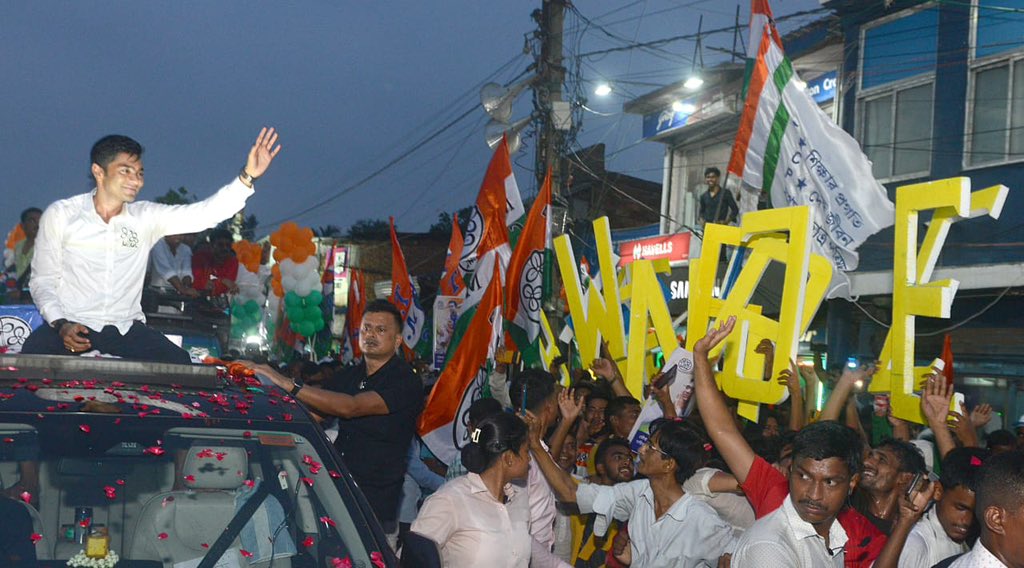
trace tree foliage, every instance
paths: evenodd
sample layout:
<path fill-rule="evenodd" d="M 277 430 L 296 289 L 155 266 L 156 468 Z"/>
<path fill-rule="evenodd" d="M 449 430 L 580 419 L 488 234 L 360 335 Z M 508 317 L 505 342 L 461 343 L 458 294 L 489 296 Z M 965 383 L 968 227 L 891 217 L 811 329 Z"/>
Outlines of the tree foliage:
<path fill-rule="evenodd" d="M 376 240 L 387 239 L 389 235 L 390 226 L 388 221 L 383 219 L 360 219 L 350 226 L 346 235 L 347 238 L 357 240 Z"/>
<path fill-rule="evenodd" d="M 199 200 L 196 195 L 191 193 L 184 187 L 180 187 L 176 189 L 171 188 L 163 195 L 154 199 L 155 202 L 168 205 L 179 205 L 195 203 Z"/>
<path fill-rule="evenodd" d="M 428 232 L 435 235 L 449 235 L 451 230 L 453 215 L 447 212 L 442 212 L 438 214 L 438 218 L 436 222 L 429 227 Z M 474 206 L 470 206 L 460 209 L 455 212 L 458 216 L 460 230 L 464 235 L 468 223 L 473 212 Z"/>

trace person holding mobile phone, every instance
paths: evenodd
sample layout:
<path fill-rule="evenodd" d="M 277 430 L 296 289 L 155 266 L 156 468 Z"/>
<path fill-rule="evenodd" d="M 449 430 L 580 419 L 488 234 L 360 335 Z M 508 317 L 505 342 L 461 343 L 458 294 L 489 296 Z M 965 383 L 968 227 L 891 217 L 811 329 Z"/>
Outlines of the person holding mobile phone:
<path fill-rule="evenodd" d="M 958 448 L 950 452 L 941 462 L 941 478 L 936 484 L 934 498 L 935 504 L 913 528 L 905 544 L 898 563 L 899 568 L 927 568 L 950 557 L 967 552 L 969 539 L 978 532 L 974 515 L 977 486 L 984 463 L 988 460 L 988 451 L 977 448 Z"/>

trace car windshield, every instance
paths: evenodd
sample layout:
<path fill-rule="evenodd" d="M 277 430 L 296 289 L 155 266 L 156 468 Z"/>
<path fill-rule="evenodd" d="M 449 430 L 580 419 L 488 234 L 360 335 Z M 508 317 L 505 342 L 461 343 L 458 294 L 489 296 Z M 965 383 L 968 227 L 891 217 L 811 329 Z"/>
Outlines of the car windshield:
<path fill-rule="evenodd" d="M 15 405 L 10 394 L 0 401 L 0 483 L 8 505 L 17 504 L 16 515 L 31 517 L 32 533 L 14 537 L 32 539 L 40 565 L 61 565 L 78 553 L 103 545 L 122 559 L 118 566 L 185 568 L 197 567 L 209 553 L 223 552 L 220 562 L 202 564 L 216 567 L 373 566 L 381 561 L 364 507 L 351 490 L 350 481 L 335 463 L 322 433 L 308 421 L 237 417 L 216 419 L 200 409 L 201 404 L 182 394 L 178 402 L 146 391 L 120 389 L 111 403 L 111 389 L 42 388 L 19 394 L 20 400 L 34 403 Z M 200 393 L 208 399 L 243 400 L 244 395 Z M 17 523 L 0 523 L 0 534 L 13 530 Z"/>

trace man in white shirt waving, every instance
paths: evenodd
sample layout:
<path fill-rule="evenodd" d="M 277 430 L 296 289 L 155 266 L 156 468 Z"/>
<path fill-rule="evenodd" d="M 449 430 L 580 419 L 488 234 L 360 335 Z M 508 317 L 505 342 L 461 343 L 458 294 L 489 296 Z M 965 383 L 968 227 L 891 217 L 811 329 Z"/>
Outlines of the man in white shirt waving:
<path fill-rule="evenodd" d="M 30 287 L 34 301 L 48 325 L 39 326 L 26 340 L 21 353 L 70 355 L 95 350 L 127 358 L 186 364 L 190 363 L 189 355 L 147 325 L 141 307 L 141 295 L 151 247 L 167 234 L 199 232 L 239 212 L 253 191 L 253 182 L 265 172 L 281 148 L 274 129 L 263 128 L 249 152 L 247 160 L 237 178 L 204 201 L 186 205 L 165 205 L 135 200 L 144 185 L 143 146 L 128 137 L 113 134 L 97 141 L 91 151 L 91 171 L 97 187 L 91 192 L 54 202 L 42 215 L 33 261 Z"/>

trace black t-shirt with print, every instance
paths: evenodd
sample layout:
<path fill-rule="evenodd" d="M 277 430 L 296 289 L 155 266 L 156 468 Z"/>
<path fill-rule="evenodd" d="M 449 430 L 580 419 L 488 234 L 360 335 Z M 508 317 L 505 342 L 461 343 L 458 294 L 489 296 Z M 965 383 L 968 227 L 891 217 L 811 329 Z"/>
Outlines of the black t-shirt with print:
<path fill-rule="evenodd" d="M 395 356 L 371 376 L 367 377 L 365 363 L 347 368 L 323 385 L 327 390 L 352 395 L 370 391 L 376 391 L 388 406 L 389 414 L 339 420 L 339 434 L 334 444 L 381 522 L 395 521 L 407 464 L 408 451 L 423 404 L 422 383 L 406 362 Z"/>

